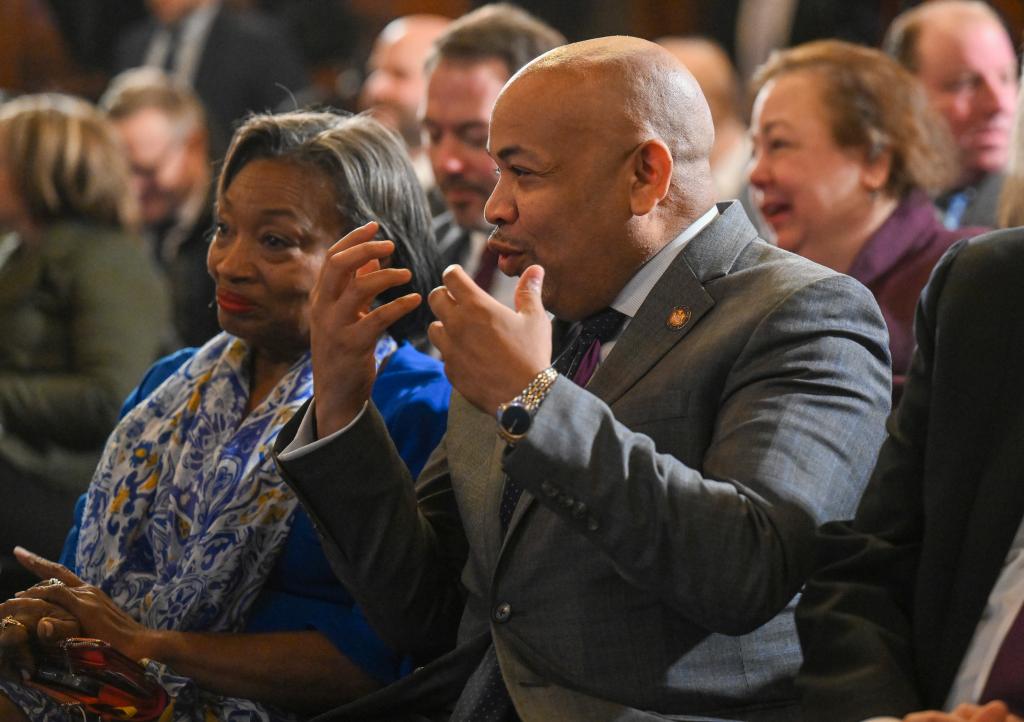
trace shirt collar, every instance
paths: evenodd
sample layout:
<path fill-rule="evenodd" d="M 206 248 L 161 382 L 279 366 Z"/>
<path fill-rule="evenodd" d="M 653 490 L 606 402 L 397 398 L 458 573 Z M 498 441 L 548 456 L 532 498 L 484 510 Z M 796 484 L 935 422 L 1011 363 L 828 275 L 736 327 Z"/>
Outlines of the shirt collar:
<path fill-rule="evenodd" d="M 687 227 L 676 237 L 643 265 L 623 288 L 612 302 L 611 307 L 632 319 L 656 283 L 689 241 L 693 238 L 719 215 L 717 207 L 713 205 L 710 209 Z"/>

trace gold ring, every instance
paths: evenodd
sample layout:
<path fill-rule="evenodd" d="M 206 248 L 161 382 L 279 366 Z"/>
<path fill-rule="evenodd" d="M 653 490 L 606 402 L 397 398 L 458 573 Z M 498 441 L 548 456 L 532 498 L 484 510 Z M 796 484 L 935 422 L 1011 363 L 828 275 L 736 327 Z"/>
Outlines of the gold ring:
<path fill-rule="evenodd" d="M 24 623 L 17 619 L 12 615 L 6 615 L 0 622 L 0 632 L 4 631 L 9 626 L 18 626 L 24 629 L 25 627 Z"/>

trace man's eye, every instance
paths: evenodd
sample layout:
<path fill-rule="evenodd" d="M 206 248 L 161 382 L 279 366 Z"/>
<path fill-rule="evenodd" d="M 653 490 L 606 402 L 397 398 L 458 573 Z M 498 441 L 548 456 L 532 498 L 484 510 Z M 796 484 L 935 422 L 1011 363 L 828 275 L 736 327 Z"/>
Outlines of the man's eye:
<path fill-rule="evenodd" d="M 522 168 L 513 166 L 514 167 L 510 167 L 510 170 L 515 176 L 520 177 L 531 175 L 530 171 Z"/>
<path fill-rule="evenodd" d="M 482 133 L 478 131 L 466 131 L 468 132 L 463 132 L 458 135 L 460 141 L 466 145 L 475 148 L 485 148 L 487 143 L 487 136 L 486 132 Z"/>

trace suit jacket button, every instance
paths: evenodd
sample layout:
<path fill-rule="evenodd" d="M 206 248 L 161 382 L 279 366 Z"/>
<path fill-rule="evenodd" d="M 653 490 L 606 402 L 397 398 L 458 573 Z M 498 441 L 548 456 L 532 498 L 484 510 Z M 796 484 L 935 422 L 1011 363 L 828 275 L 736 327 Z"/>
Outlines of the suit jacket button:
<path fill-rule="evenodd" d="M 494 608 L 493 615 L 493 620 L 497 623 L 504 623 L 508 621 L 512 613 L 512 609 L 510 603 L 504 602 L 499 604 Z"/>

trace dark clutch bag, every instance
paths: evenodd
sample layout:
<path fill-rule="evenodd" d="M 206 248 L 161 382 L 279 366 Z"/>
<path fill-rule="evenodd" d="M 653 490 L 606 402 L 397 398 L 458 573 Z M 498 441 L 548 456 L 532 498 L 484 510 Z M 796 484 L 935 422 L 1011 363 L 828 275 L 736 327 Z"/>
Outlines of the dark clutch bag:
<path fill-rule="evenodd" d="M 157 682 L 147 675 L 144 668 L 102 640 L 87 638 L 68 638 L 53 646 L 36 645 L 33 651 L 35 670 L 25 670 L 25 684 L 46 694 L 61 704 L 76 706 L 105 720 L 130 720 L 134 722 L 146 722 L 157 719 L 169 703 L 167 693 Z"/>

